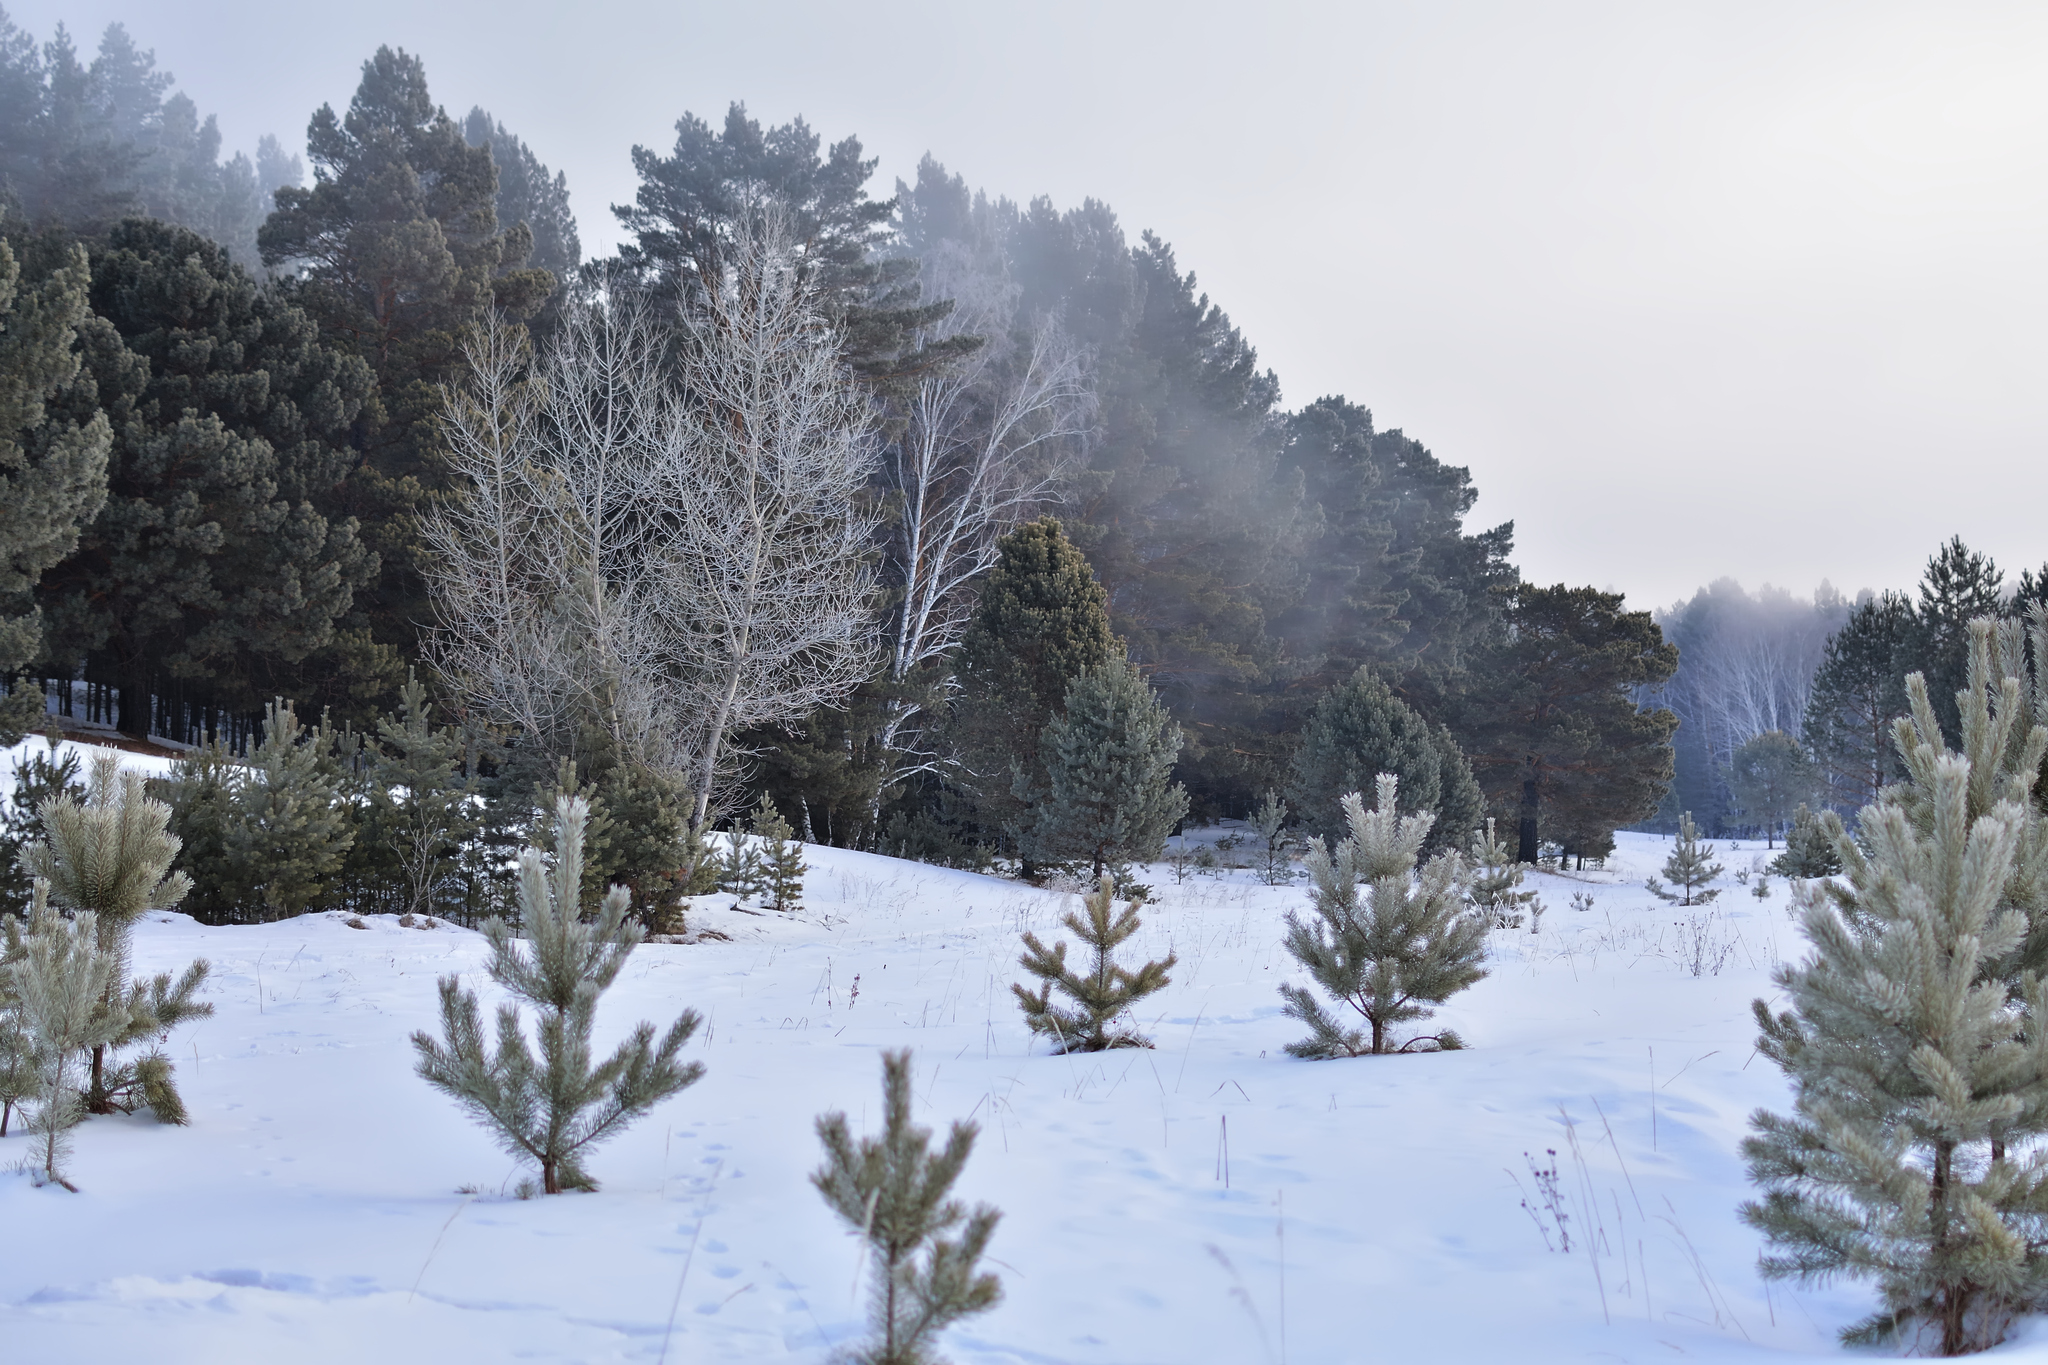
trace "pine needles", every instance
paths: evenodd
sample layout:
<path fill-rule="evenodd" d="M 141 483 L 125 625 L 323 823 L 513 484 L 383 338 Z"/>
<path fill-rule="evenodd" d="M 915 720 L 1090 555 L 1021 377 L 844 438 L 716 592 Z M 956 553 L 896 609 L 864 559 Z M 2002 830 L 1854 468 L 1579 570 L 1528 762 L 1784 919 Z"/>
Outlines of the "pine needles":
<path fill-rule="evenodd" d="M 629 892 L 615 885 L 604 898 L 594 922 L 582 922 L 578 912 L 587 801 L 565 795 L 556 801 L 555 865 L 549 870 L 539 849 L 528 847 L 520 857 L 519 901 L 531 951 L 522 955 L 509 925 L 495 918 L 483 927 L 492 953 L 486 969 L 495 983 L 537 1010 L 538 1057 L 529 1047 L 515 1002 L 499 1006 L 495 1054 L 486 1048 L 478 998 L 451 975 L 439 981 L 445 1045 L 422 1031 L 413 1033 L 418 1075 L 449 1095 L 495 1134 L 508 1152 L 539 1165 L 545 1194 L 597 1188 L 583 1164 L 583 1153 L 703 1076 L 702 1063 L 681 1064 L 677 1056 L 701 1023 L 696 1011 L 686 1009 L 656 1045 L 654 1026 L 643 1021 L 604 1063 L 592 1064 L 592 1038 L 597 1000 L 616 978 L 644 932 L 627 918 Z"/>
<path fill-rule="evenodd" d="M 1417 860 L 1434 818 L 1427 814 L 1403 816 L 1397 812 L 1398 779 L 1382 772 L 1376 780 L 1377 809 L 1368 813 L 1356 791 L 1340 803 L 1351 833 L 1332 854 L 1319 837 L 1311 839 L 1307 861 L 1315 920 L 1289 913 L 1284 946 L 1326 993 L 1364 1018 L 1370 1032 L 1347 1027 L 1306 988 L 1289 983 L 1280 987 L 1288 1015 L 1309 1024 L 1311 1036 L 1286 1048 L 1291 1055 L 1316 1059 L 1376 1054 L 1424 1046 L 1453 1050 L 1463 1044 L 1450 1030 L 1397 1043 L 1391 1030 L 1400 1023 L 1427 1017 L 1433 1005 L 1479 980 L 1488 919 L 1465 909 L 1456 854 L 1438 855 L 1416 875 Z M 1360 883 L 1368 884 L 1367 898 L 1360 902 Z"/>
<path fill-rule="evenodd" d="M 1027 1027 L 1034 1033 L 1052 1036 L 1057 1053 L 1092 1052 L 1124 1047 L 1151 1047 L 1150 1041 L 1133 1028 L 1116 1024 L 1137 1001 L 1171 984 L 1167 973 L 1178 960 L 1171 954 L 1164 960 L 1148 961 L 1134 972 L 1113 962 L 1114 951 L 1142 926 L 1135 901 L 1112 919 L 1114 881 L 1104 873 L 1097 890 L 1084 898 L 1085 920 L 1070 911 L 1061 921 L 1093 952 L 1093 962 L 1081 973 L 1068 969 L 1064 940 L 1048 948 L 1033 934 L 1026 931 L 1020 964 L 1042 982 L 1035 994 L 1018 983 L 1011 986 L 1023 1010 Z M 1054 989 L 1073 1002 L 1071 1009 L 1051 1002 Z"/>
<path fill-rule="evenodd" d="M 1002 1297 L 999 1278 L 976 1270 L 1001 1215 L 985 1203 L 970 1209 L 949 1195 L 972 1150 L 979 1128 L 971 1122 L 954 1121 L 943 1151 L 931 1153 L 931 1131 L 911 1123 L 911 1052 L 903 1050 L 883 1053 L 884 1128 L 881 1136 L 853 1140 L 843 1111 L 819 1116 L 816 1126 L 827 1160 L 810 1178 L 833 1211 L 864 1240 L 876 1260 L 871 1306 L 873 1338 L 848 1354 L 859 1365 L 941 1365 L 935 1347 L 938 1334 L 959 1319 L 990 1310 Z"/>

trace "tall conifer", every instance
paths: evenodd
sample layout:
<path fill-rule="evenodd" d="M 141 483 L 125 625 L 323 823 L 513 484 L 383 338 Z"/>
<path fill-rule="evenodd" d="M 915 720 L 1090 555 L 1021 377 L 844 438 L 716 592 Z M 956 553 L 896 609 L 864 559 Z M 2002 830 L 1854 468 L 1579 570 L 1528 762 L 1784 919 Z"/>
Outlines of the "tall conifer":
<path fill-rule="evenodd" d="M 1086 860 L 1098 880 L 1106 869 L 1133 859 L 1147 861 L 1157 857 L 1173 828 L 1186 816 L 1188 800 L 1185 788 L 1169 781 L 1182 744 L 1181 732 L 1133 664 L 1114 661 L 1082 671 L 1067 688 L 1063 712 L 1044 727 L 1039 746 L 1045 787 L 1031 792 L 1019 777 L 1018 790 L 1036 810 L 1036 818 L 1023 842 L 1028 856 L 1041 861 Z"/>

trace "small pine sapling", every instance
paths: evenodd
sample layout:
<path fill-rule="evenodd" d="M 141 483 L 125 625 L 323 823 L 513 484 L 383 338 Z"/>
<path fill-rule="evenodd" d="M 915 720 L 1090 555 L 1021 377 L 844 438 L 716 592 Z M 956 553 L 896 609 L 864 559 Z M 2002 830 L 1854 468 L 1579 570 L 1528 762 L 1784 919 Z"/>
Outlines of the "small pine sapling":
<path fill-rule="evenodd" d="M 744 902 L 757 898 L 763 893 L 765 873 L 760 857 L 753 844 L 738 828 L 736 823 L 726 838 L 725 853 L 717 861 L 718 889 Z"/>
<path fill-rule="evenodd" d="M 1647 878 L 1644 886 L 1662 900 L 1684 906 L 1704 905 L 1717 898 L 1719 891 L 1706 885 L 1724 872 L 1726 868 L 1712 860 L 1715 851 L 1712 845 L 1702 844 L 1690 812 L 1681 814 L 1680 827 L 1673 851 L 1664 864 L 1663 873 L 1676 889 L 1669 889 L 1655 877 Z"/>
<path fill-rule="evenodd" d="M 30 904 L 32 874 L 20 862 L 24 848 L 45 837 L 40 812 L 45 801 L 64 794 L 81 801 L 86 796 L 77 749 L 60 749 L 52 744 L 14 761 L 12 789 L 7 798 L 6 813 L 0 820 L 0 913 L 25 914 Z"/>
<path fill-rule="evenodd" d="M 1262 843 L 1265 856 L 1264 879 L 1268 885 L 1279 885 L 1292 880 L 1287 854 L 1292 842 L 1284 835 L 1290 812 L 1286 802 L 1268 788 L 1253 814 L 1251 822 Z"/>
<path fill-rule="evenodd" d="M 1341 802 L 1351 833 L 1332 855 L 1319 836 L 1310 840 L 1307 857 L 1314 921 L 1289 912 L 1284 946 L 1330 996 L 1355 1010 L 1370 1026 L 1370 1035 L 1342 1026 L 1307 989 L 1290 983 L 1281 987 L 1286 1014 L 1309 1024 L 1313 1035 L 1286 1048 L 1294 1056 L 1317 1059 L 1406 1051 L 1426 1042 L 1446 1051 L 1463 1045 L 1450 1029 L 1395 1045 L 1393 1026 L 1431 1015 L 1428 1005 L 1438 1004 L 1482 978 L 1488 919 L 1467 909 L 1460 885 L 1462 869 L 1456 854 L 1438 855 L 1416 875 L 1416 863 L 1433 819 L 1428 813 L 1402 817 L 1397 810 L 1398 779 L 1383 772 L 1376 781 L 1378 809 L 1367 813 L 1357 792 Z M 1358 897 L 1361 881 L 1369 886 L 1365 902 Z"/>
<path fill-rule="evenodd" d="M 686 1010 L 656 1045 L 654 1026 L 642 1021 L 606 1061 L 592 1065 L 592 1038 L 598 997 L 616 978 L 645 931 L 628 918 L 630 892 L 613 885 L 590 923 L 578 914 L 588 801 L 563 795 L 556 801 L 553 869 L 537 847 L 524 849 L 519 864 L 518 898 L 531 952 L 521 954 L 511 926 L 496 918 L 483 926 L 491 955 L 486 968 L 494 983 L 537 1009 L 538 1059 L 528 1047 L 516 1002 L 499 1007 L 495 1056 L 486 1047 L 477 995 L 461 989 L 458 975 L 439 981 L 445 1045 L 419 1030 L 412 1035 L 419 1076 L 450 1096 L 495 1135 L 508 1153 L 539 1165 L 545 1194 L 598 1187 L 581 1163 L 587 1150 L 702 1077 L 702 1063 L 681 1064 L 677 1056 L 701 1022 L 695 1010 Z"/>
<path fill-rule="evenodd" d="M 1466 895 L 1469 901 L 1495 927 L 1512 929 L 1522 925 L 1525 909 L 1538 900 L 1538 892 L 1521 890 L 1525 873 L 1513 849 L 1496 838 L 1496 820 L 1487 818 L 1483 831 L 1475 831 L 1472 844 L 1473 870 L 1468 878 Z"/>
<path fill-rule="evenodd" d="M 68 922 L 47 908 L 47 882 L 37 879 L 28 931 L 22 938 L 20 954 L 6 965 L 9 992 L 19 1013 L 33 1075 L 28 1128 L 33 1137 L 31 1172 L 36 1184 L 56 1183 L 75 1193 L 77 1188 L 64 1174 L 63 1164 L 70 1151 L 69 1132 L 84 1115 L 79 1083 L 81 1063 L 89 1050 L 103 1046 L 123 1021 L 110 1015 L 104 1004 L 116 980 L 114 960 L 100 948 L 95 916 L 87 911 Z"/>
<path fill-rule="evenodd" d="M 979 1128 L 971 1122 L 954 1121 L 944 1150 L 931 1153 L 931 1130 L 912 1124 L 911 1052 L 903 1050 L 883 1053 L 885 1115 L 882 1136 L 853 1140 L 843 1111 L 820 1116 L 815 1127 L 826 1152 L 825 1164 L 810 1177 L 830 1208 L 863 1238 L 876 1263 L 871 1302 L 872 1337 L 845 1357 L 859 1365 L 939 1365 L 936 1337 L 951 1324 L 994 1307 L 1003 1293 L 997 1275 L 975 1272 L 1001 1215 L 985 1203 L 970 1209 L 949 1195 L 970 1154 Z"/>
<path fill-rule="evenodd" d="M 1135 901 L 1112 919 L 1114 882 L 1106 873 L 1095 892 L 1083 898 L 1086 920 L 1070 911 L 1062 920 L 1093 954 L 1092 963 L 1080 974 L 1068 969 L 1064 940 L 1048 949 L 1034 934 L 1026 932 L 1020 964 L 1042 982 L 1036 994 L 1013 982 L 1029 1030 L 1053 1037 L 1057 1053 L 1092 1052 L 1124 1047 L 1152 1047 L 1151 1041 L 1130 1026 L 1118 1023 L 1137 1001 L 1171 984 L 1167 973 L 1177 962 L 1175 955 L 1145 963 L 1134 972 L 1114 963 L 1114 951 L 1142 926 Z M 1070 1009 L 1051 1002 L 1054 989 L 1074 1003 Z"/>
<path fill-rule="evenodd" d="M 1836 851 L 1839 839 L 1844 831 L 1840 817 L 1831 811 L 1815 813 L 1802 803 L 1795 812 L 1784 849 L 1770 865 L 1770 869 L 1788 878 L 1805 879 L 1837 875 L 1843 871 L 1843 864 Z"/>
<path fill-rule="evenodd" d="M 168 972 L 147 980 L 127 981 L 134 925 L 147 910 L 167 908 L 183 900 L 192 884 L 183 872 L 170 870 L 182 844 L 168 829 L 171 807 L 146 795 L 141 773 L 121 770 L 116 756 L 102 753 L 94 757 L 84 801 L 67 794 L 45 800 L 40 814 L 46 838 L 23 849 L 23 864 L 49 886 L 48 896 L 58 905 L 94 917 L 98 950 L 109 964 L 100 1038 L 92 1045 L 89 1079 L 82 1102 L 91 1113 L 129 1112 L 146 1104 L 163 1123 L 184 1124 L 188 1117 L 173 1082 L 174 1066 L 157 1046 L 130 1062 L 115 1062 L 112 1053 L 161 1038 L 180 1023 L 213 1014 L 213 1006 L 196 999 L 210 969 L 205 959 L 195 960 L 175 981 Z"/>
<path fill-rule="evenodd" d="M 762 890 L 773 910 L 790 913 L 801 909 L 805 875 L 808 870 L 803 858 L 802 844 L 794 839 L 794 831 L 764 791 L 752 817 L 753 831 L 758 841 L 758 854 L 762 870 Z"/>

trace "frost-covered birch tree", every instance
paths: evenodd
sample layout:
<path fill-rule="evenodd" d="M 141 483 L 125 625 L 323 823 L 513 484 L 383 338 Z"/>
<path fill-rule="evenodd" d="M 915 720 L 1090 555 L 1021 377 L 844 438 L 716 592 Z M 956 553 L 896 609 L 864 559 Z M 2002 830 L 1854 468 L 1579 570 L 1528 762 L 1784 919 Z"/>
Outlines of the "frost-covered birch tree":
<path fill-rule="evenodd" d="M 715 790 L 734 758 L 733 736 L 741 730 L 784 722 L 840 701 L 873 672 L 877 651 L 870 544 L 877 518 L 863 501 L 877 458 L 872 405 L 851 381 L 813 279 L 805 272 L 777 206 L 763 202 L 726 256 L 721 275 L 698 299 L 689 318 L 679 368 L 685 411 L 654 482 L 667 520 L 661 551 L 662 661 L 678 688 L 679 715 L 690 717 L 688 771 L 696 796 L 695 827 L 706 827 Z"/>
<path fill-rule="evenodd" d="M 964 633 L 973 608 L 972 584 L 995 565 L 1000 538 L 1060 499 L 1096 410 L 1084 352 L 1052 320 L 1018 318 L 1014 287 L 990 275 L 954 243 L 937 243 L 921 266 L 920 281 L 927 296 L 955 299 L 955 308 L 932 329 L 933 337 L 981 336 L 986 343 L 963 360 L 925 375 L 904 401 L 902 436 L 887 449 L 881 475 L 895 514 L 885 544 L 894 602 L 885 625 L 888 680 L 901 685 L 950 654 Z M 894 701 L 883 724 L 883 745 L 894 757 L 893 781 L 930 768 L 914 739 L 925 706 L 913 697 Z"/>
<path fill-rule="evenodd" d="M 665 314 L 622 287 L 570 307 L 554 340 L 536 363 L 518 332 L 486 321 L 471 344 L 472 381 L 443 406 L 457 494 L 431 521 L 439 670 L 475 708 L 559 754 L 574 755 L 587 727 L 633 762 L 683 780 L 694 794 L 693 827 L 706 828 L 739 731 L 790 720 L 839 701 L 872 671 L 877 656 L 871 540 L 877 523 L 866 496 L 876 469 L 875 413 L 841 361 L 839 342 L 775 205 L 763 203 L 683 314 Z"/>

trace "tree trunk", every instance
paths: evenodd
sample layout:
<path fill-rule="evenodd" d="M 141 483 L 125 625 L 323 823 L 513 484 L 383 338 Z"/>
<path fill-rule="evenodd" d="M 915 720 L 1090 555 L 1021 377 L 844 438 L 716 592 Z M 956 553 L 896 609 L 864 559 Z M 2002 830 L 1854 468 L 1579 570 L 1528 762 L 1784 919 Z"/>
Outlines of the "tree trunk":
<path fill-rule="evenodd" d="M 116 730 L 143 740 L 148 738 L 150 727 L 150 685 L 148 669 L 132 665 L 124 670 L 119 684 L 118 707 Z"/>
<path fill-rule="evenodd" d="M 92 1049 L 90 1082 L 86 1095 L 86 1107 L 88 1111 L 97 1114 L 105 1114 L 112 1111 L 104 1085 L 104 1067 L 106 1046 L 102 1044 Z"/>
<path fill-rule="evenodd" d="M 563 1192 L 560 1184 L 557 1159 L 551 1156 L 542 1158 L 543 1190 L 547 1195 L 559 1194 Z"/>
<path fill-rule="evenodd" d="M 1526 762 L 1520 810 L 1519 837 L 1517 862 L 1534 865 L 1538 860 L 1539 851 L 1538 830 L 1539 804 L 1540 800 L 1535 759 L 1532 755 Z"/>

